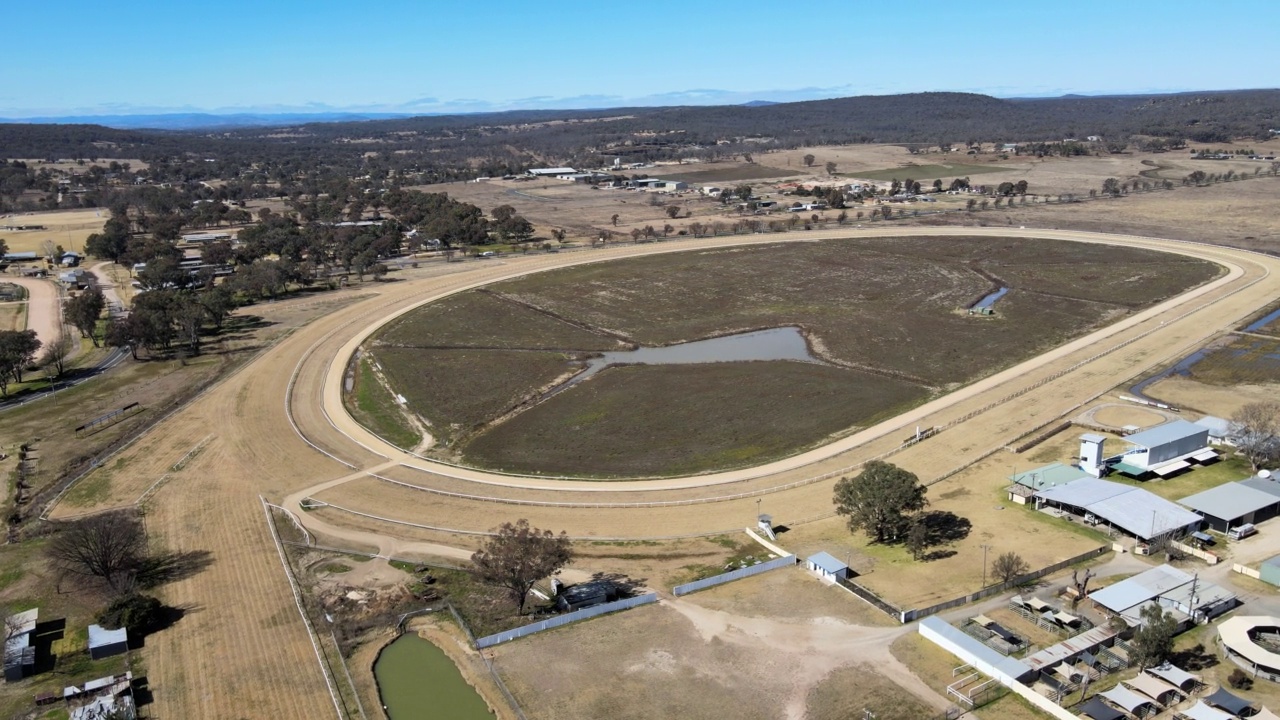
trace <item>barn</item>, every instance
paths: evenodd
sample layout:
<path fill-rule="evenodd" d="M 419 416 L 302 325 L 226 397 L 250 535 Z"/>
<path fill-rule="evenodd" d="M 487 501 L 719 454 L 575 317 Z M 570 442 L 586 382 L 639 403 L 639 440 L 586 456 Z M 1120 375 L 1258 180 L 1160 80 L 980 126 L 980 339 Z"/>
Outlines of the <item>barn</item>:
<path fill-rule="evenodd" d="M 1125 441 L 1133 446 L 1119 456 L 1108 460 L 1111 469 L 1129 476 L 1138 477 L 1151 473 L 1164 477 L 1190 467 L 1192 461 L 1202 463 L 1215 460 L 1219 454 L 1209 447 L 1209 428 L 1183 420 L 1176 420 L 1126 437 Z"/>
<path fill-rule="evenodd" d="M 1230 482 L 1184 498 L 1177 502 L 1202 516 L 1211 529 L 1225 533 L 1232 528 L 1264 521 L 1280 515 L 1280 496 L 1237 482 Z"/>

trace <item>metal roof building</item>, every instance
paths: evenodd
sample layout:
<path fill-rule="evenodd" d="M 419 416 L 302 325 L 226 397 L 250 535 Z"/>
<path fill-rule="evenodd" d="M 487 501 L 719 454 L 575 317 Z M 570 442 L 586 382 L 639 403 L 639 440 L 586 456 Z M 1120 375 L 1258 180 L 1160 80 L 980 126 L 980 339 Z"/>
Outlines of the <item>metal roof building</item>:
<path fill-rule="evenodd" d="M 1202 516 L 1212 529 L 1224 532 L 1244 524 L 1264 521 L 1280 515 L 1280 495 L 1270 493 L 1239 482 L 1230 482 L 1184 498 L 1178 501 L 1182 505 L 1189 508 Z"/>
<path fill-rule="evenodd" d="M 1136 476 L 1152 472 L 1163 476 L 1189 467 L 1188 459 L 1204 462 L 1217 458 L 1217 453 L 1209 448 L 1209 428 L 1179 419 L 1123 438 L 1134 446 L 1119 457 L 1113 467 L 1123 473 Z"/>
<path fill-rule="evenodd" d="M 1068 483 L 1036 492 L 1035 497 L 1038 507 L 1046 504 L 1071 510 L 1083 515 L 1090 515 L 1139 539 L 1148 540 L 1190 527 L 1198 528 L 1202 521 L 1200 516 L 1145 490 L 1114 482 L 1090 477 L 1085 477 Z"/>
<path fill-rule="evenodd" d="M 1087 596 L 1097 605 L 1133 624 L 1140 622 L 1140 611 L 1143 606 L 1153 602 L 1168 610 L 1197 619 L 1211 618 L 1235 606 L 1237 597 L 1228 590 L 1165 564 L 1091 593 Z"/>
<path fill-rule="evenodd" d="M 832 580 L 848 578 L 849 574 L 849 567 L 843 562 L 823 550 L 807 558 L 806 565 L 809 570 L 816 573 L 824 579 Z"/>
<path fill-rule="evenodd" d="M 113 631 L 91 623 L 88 627 L 88 642 L 90 657 L 95 660 L 126 652 L 128 648 L 127 630 L 123 627 Z"/>
<path fill-rule="evenodd" d="M 1280 497 L 1280 484 L 1271 473 L 1267 472 L 1255 476 L 1239 482 L 1239 484 Z"/>
<path fill-rule="evenodd" d="M 1014 484 L 1021 485 L 1038 490 L 1065 484 L 1089 476 L 1086 472 L 1077 467 L 1060 463 L 1053 463 L 1031 470 L 1013 475 L 1009 478 Z"/>
<path fill-rule="evenodd" d="M 958 629 L 936 616 L 930 616 L 920 621 L 919 632 L 933 642 L 972 666 L 977 670 L 1006 684 L 1015 683 L 1032 673 L 1032 668 L 1022 661 L 1003 655 L 982 642 Z"/>

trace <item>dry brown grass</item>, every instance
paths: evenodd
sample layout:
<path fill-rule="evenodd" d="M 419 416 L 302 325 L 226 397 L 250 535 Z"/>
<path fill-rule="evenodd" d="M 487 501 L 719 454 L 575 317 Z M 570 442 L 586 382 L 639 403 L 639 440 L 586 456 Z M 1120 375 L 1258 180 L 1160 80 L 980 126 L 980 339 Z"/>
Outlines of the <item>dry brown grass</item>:
<path fill-rule="evenodd" d="M 8 303 L 0 304 L 0 331 L 7 331 L 22 330 L 26 329 L 27 304 L 24 302 L 14 302 Z"/>
<path fill-rule="evenodd" d="M 111 213 L 107 209 L 96 208 L 45 212 L 16 213 L 0 216 L 0 225 L 43 225 L 47 229 L 32 231 L 0 231 L 0 236 L 5 239 L 10 252 L 39 252 L 42 241 L 50 240 L 69 251 L 85 252 L 85 242 L 89 235 L 101 231 Z"/>

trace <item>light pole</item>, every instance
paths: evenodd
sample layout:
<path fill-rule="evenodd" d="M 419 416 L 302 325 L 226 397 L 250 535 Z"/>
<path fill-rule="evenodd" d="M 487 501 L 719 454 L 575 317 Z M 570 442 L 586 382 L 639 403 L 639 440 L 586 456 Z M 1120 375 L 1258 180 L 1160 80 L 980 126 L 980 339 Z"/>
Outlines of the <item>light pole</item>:
<path fill-rule="evenodd" d="M 756 520 L 759 521 L 760 514 L 761 508 L 762 498 L 757 498 L 757 515 Z"/>

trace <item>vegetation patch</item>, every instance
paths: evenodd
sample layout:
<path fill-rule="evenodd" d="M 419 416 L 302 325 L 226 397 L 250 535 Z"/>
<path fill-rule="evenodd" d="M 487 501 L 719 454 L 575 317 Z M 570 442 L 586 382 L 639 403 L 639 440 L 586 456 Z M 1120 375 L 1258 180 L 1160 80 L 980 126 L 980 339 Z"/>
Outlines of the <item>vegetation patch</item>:
<path fill-rule="evenodd" d="M 399 447 L 409 449 L 415 448 L 422 438 L 404 416 L 404 412 L 391 394 L 382 384 L 370 366 L 369 361 L 362 359 L 357 365 L 353 392 L 348 398 L 348 406 L 357 420 L 384 439 Z"/>
<path fill-rule="evenodd" d="M 394 387 L 453 450 L 465 446 L 466 459 L 491 467 L 559 474 L 667 474 L 740 466 L 793 452 L 946 389 L 986 376 L 1217 276 L 1219 266 L 1177 255 L 1088 243 L 1016 238 L 923 237 L 846 240 L 709 249 L 572 267 L 506 281 L 419 308 L 394 322 L 369 347 Z M 492 426 L 571 368 L 567 361 L 629 342 L 652 348 L 783 325 L 801 327 L 814 354 L 836 365 L 865 372 L 840 376 L 840 371 L 789 368 L 775 378 L 783 363 L 733 369 L 688 365 L 656 370 L 606 373 Z M 998 286 L 1009 288 L 991 316 L 970 316 L 964 311 Z M 691 378 L 717 382 L 732 376 L 744 386 L 716 385 L 716 396 Z M 804 387 L 783 386 L 802 375 Z"/>
<path fill-rule="evenodd" d="M 377 345 L 428 348 L 479 348 L 548 350 L 563 349 L 586 350 L 608 350 L 621 349 L 618 341 L 505 299 L 490 292 L 468 292 L 448 297 L 420 308 L 395 320 L 378 334 L 375 341 Z"/>
<path fill-rule="evenodd" d="M 925 397 L 925 389 L 904 381 L 870 377 L 859 371 L 813 364 L 784 362 L 724 363 L 687 366 L 629 366 L 612 368 L 479 435 L 464 447 L 465 459 L 480 466 L 525 472 L 552 471 L 575 475 L 626 476 L 686 473 L 758 463 L 825 440 L 834 433 L 873 422 Z"/>
<path fill-rule="evenodd" d="M 494 350 L 433 350 L 385 347 L 379 349 L 376 355 L 389 380 L 407 399 L 411 408 L 430 422 L 433 435 L 445 441 L 501 416 L 571 369 L 567 363 L 568 358 L 561 353 Z"/>
<path fill-rule="evenodd" d="M 1238 336 L 1229 343 L 1212 350 L 1190 368 L 1189 373 L 1193 380 L 1212 385 L 1229 386 L 1280 382 L 1280 339 L 1270 340 L 1248 336 Z"/>
<path fill-rule="evenodd" d="M 809 692 L 806 708 L 806 717 L 815 720 L 832 720 L 873 716 L 877 720 L 919 720 L 937 714 L 915 696 L 865 664 L 841 667 L 829 674 Z"/>

